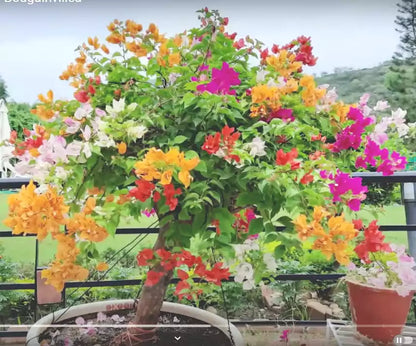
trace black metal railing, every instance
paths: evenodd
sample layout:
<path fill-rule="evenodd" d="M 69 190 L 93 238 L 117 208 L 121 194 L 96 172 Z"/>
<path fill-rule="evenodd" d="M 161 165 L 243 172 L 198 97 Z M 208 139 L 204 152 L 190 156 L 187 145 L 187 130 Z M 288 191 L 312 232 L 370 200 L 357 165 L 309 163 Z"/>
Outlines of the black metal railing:
<path fill-rule="evenodd" d="M 384 176 L 378 173 L 353 173 L 353 177 L 361 177 L 364 183 L 416 183 L 416 171 L 410 172 L 399 172 L 389 176 Z M 69 288 L 113 287 L 120 286 L 140 286 L 143 281 L 132 279 L 130 280 L 95 280 L 83 282 L 67 282 L 64 287 L 64 291 Z M 35 315 L 37 310 L 37 284 L 36 280 L 38 267 L 39 251 L 38 241 L 35 239 L 34 278 L 34 282 L 30 283 L 0 283 L 0 291 L 5 290 L 33 290 L 35 301 Z M 284 274 L 276 275 L 275 279 L 281 281 L 296 281 L 300 280 L 317 281 L 334 281 L 344 276 L 345 274 L 333 273 L 327 274 Z M 302 320 L 291 321 L 247 320 L 230 320 L 236 324 L 246 324 L 250 325 L 265 324 L 279 324 L 277 323 L 304 325 L 325 325 L 326 321 Z M 17 189 L 29 183 L 29 179 L 13 178 L 7 179 L 0 179 L 0 190 L 4 190 Z M 152 228 L 121 228 L 116 230 L 116 235 L 158 234 L 159 229 L 154 227 Z M 408 224 L 404 225 L 380 225 L 380 231 L 416 231 L 416 224 Z M 0 331 L 0 337 L 25 337 L 27 332 L 23 331 Z M 12 235 L 12 231 L 0 231 L 0 238 L 9 237 L 19 237 L 23 235 Z M 283 231 L 285 227 L 276 227 L 277 232 Z M 179 279 L 172 279 L 171 283 L 176 283 Z M 28 234 L 27 237 L 33 237 L 33 234 Z"/>

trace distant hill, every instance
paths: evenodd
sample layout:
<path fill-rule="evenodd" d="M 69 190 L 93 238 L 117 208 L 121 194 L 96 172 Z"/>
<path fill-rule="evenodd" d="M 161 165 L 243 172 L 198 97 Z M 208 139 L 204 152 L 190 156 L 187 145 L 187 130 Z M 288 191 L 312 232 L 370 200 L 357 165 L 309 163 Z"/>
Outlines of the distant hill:
<path fill-rule="evenodd" d="M 358 102 L 360 97 L 365 93 L 371 93 L 370 105 L 374 105 L 379 100 L 390 100 L 391 93 L 385 85 L 385 75 L 389 72 L 390 60 L 375 67 L 355 70 L 344 68 L 337 68 L 334 73 L 322 75 L 316 78 L 317 85 L 328 84 L 332 87 L 335 87 L 340 100 L 341 100 L 347 103 L 354 103 Z"/>

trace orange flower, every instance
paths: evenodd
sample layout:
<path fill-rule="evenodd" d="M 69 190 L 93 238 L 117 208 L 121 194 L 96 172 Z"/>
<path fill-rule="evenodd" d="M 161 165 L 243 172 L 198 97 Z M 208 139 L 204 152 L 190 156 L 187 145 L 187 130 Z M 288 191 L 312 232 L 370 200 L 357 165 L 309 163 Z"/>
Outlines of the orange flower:
<path fill-rule="evenodd" d="M 300 81 L 300 86 L 304 87 L 303 91 L 301 93 L 304 104 L 309 107 L 314 106 L 317 104 L 318 100 L 324 97 L 326 93 L 326 89 L 320 89 L 316 88 L 315 83 L 313 76 L 307 75 L 303 75 Z"/>
<path fill-rule="evenodd" d="M 53 234 L 57 234 L 62 226 L 65 222 L 65 214 L 69 211 L 69 207 L 65 205 L 63 197 L 58 195 L 55 189 L 48 187 L 46 194 L 37 194 L 35 191 L 36 188 L 32 181 L 26 186 L 22 186 L 21 190 L 16 194 L 10 195 L 8 199 L 9 209 L 9 216 L 4 220 L 4 224 L 12 229 L 12 233 L 16 235 L 22 234 L 37 234 L 37 239 L 41 240 L 45 238 L 49 232 Z"/>
<path fill-rule="evenodd" d="M 295 224 L 295 229 L 298 233 L 298 235 L 301 240 L 305 240 L 311 236 L 313 232 L 313 228 L 307 223 L 307 220 L 305 215 L 300 215 L 297 219 L 293 221 L 294 226 Z"/>
<path fill-rule="evenodd" d="M 110 43 L 115 44 L 119 44 L 125 42 L 125 36 L 114 31 L 105 39 Z"/>
<path fill-rule="evenodd" d="M 102 241 L 107 238 L 108 234 L 105 228 L 102 227 L 97 224 L 94 219 L 88 216 L 84 213 L 77 213 L 70 219 L 66 220 L 67 231 L 71 234 L 79 233 L 79 237 L 82 239 L 98 242 Z"/>
<path fill-rule="evenodd" d="M 64 283 L 68 281 L 83 281 L 87 278 L 89 273 L 87 269 L 73 263 L 67 262 L 54 261 L 49 268 L 42 271 L 41 277 L 46 279 L 46 284 L 49 284 L 55 287 L 57 291 L 62 291 L 64 287 Z"/>
<path fill-rule="evenodd" d="M 102 51 L 106 54 L 109 54 L 110 52 L 106 45 L 102 44 L 101 47 Z"/>
<path fill-rule="evenodd" d="M 296 56 L 292 53 L 291 53 L 286 50 L 281 50 L 278 56 L 272 55 L 268 56 L 266 59 L 267 64 L 271 66 L 282 76 L 286 78 L 295 72 L 296 72 L 302 67 L 302 63 L 298 61 L 295 61 Z"/>
<path fill-rule="evenodd" d="M 132 35 L 132 36 L 136 36 L 138 33 L 138 32 L 142 31 L 143 28 L 141 24 L 137 24 L 137 23 L 131 20 L 127 20 L 126 23 L 126 32 Z"/>
<path fill-rule="evenodd" d="M 92 197 L 89 197 L 86 202 L 86 204 L 84 209 L 84 213 L 87 214 L 87 215 L 92 213 L 96 206 L 96 199 Z"/>
<path fill-rule="evenodd" d="M 96 266 L 96 270 L 99 271 L 104 271 L 108 270 L 109 266 L 107 263 L 103 262 L 99 262 Z"/>
<path fill-rule="evenodd" d="M 126 153 L 127 147 L 126 143 L 124 142 L 122 142 L 117 145 L 119 154 L 120 154 L 122 155 Z"/>
<path fill-rule="evenodd" d="M 173 171 L 169 170 L 162 173 L 160 183 L 163 185 L 167 185 L 171 183 L 172 177 L 172 172 Z"/>
<path fill-rule="evenodd" d="M 172 53 L 174 54 L 170 54 L 168 58 L 168 62 L 170 67 L 174 66 L 179 64 L 181 60 L 181 57 L 179 53 Z"/>

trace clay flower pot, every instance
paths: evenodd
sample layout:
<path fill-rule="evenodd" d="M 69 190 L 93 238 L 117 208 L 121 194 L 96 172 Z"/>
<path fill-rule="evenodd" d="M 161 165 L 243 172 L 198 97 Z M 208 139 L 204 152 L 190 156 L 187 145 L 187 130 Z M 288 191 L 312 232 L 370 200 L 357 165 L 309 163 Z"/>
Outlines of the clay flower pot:
<path fill-rule="evenodd" d="M 40 346 L 39 339 L 39 335 L 43 332 L 54 322 L 54 324 L 65 324 L 65 321 L 82 316 L 94 314 L 101 312 L 108 313 L 112 311 L 131 310 L 135 300 L 127 299 L 123 300 L 112 300 L 79 305 L 74 306 L 67 310 L 63 309 L 45 316 L 36 322 L 30 329 L 27 335 L 26 342 L 26 346 Z M 201 324 L 207 324 L 217 328 L 230 339 L 230 333 L 228 329 L 228 322 L 223 318 L 207 311 L 193 307 L 175 303 L 164 302 L 160 313 L 170 313 L 193 318 L 202 322 Z M 235 346 L 244 346 L 245 343 L 241 334 L 234 325 L 230 324 L 231 333 Z"/>
<path fill-rule="evenodd" d="M 406 297 L 401 296 L 393 289 L 386 288 L 382 289 L 359 283 L 347 280 L 350 306 L 353 321 L 356 326 L 357 330 L 361 335 L 382 345 L 391 343 L 396 335 L 400 335 L 406 322 L 414 292 L 412 291 Z"/>

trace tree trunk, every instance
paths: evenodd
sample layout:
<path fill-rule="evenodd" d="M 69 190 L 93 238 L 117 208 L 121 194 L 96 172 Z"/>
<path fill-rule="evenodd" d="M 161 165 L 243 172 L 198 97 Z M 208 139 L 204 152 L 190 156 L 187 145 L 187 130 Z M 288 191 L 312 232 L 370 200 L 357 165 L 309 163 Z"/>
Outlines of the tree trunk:
<path fill-rule="evenodd" d="M 135 324 L 157 324 L 160 313 L 160 310 L 162 306 L 166 292 L 168 286 L 173 274 L 172 270 L 166 272 L 161 265 L 156 265 L 152 270 L 158 272 L 164 272 L 164 274 L 158 283 L 152 286 L 143 286 L 141 297 L 137 305 L 135 318 L 131 321 Z M 164 234 L 168 228 L 168 224 L 160 228 L 159 234 L 153 249 L 154 251 L 165 248 L 165 243 Z"/>

